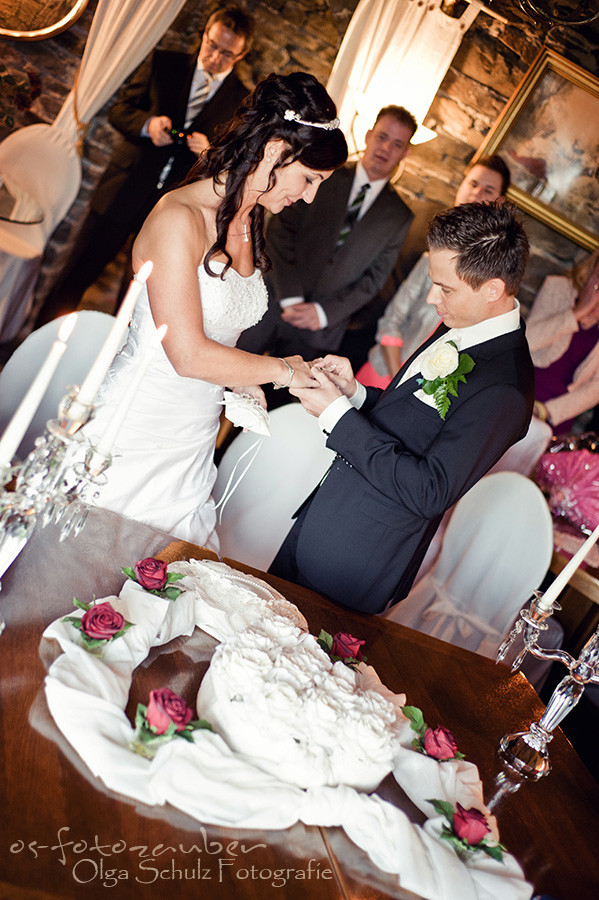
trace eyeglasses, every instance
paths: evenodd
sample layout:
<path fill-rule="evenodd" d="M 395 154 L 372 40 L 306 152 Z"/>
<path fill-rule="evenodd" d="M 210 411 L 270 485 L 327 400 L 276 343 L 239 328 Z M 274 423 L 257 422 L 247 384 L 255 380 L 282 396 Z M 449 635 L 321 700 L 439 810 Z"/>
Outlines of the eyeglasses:
<path fill-rule="evenodd" d="M 210 38 L 205 33 L 203 36 L 203 40 L 207 45 L 211 53 L 220 55 L 224 59 L 228 61 L 233 61 L 243 55 L 243 53 L 235 54 L 227 50 L 222 49 Z"/>

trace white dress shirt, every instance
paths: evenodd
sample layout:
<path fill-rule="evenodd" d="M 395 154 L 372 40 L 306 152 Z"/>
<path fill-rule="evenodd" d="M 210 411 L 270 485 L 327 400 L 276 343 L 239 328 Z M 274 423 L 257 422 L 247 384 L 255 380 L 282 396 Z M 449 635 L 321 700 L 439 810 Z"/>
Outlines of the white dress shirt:
<path fill-rule="evenodd" d="M 520 323 L 520 303 L 515 299 L 513 309 L 508 312 L 461 329 L 451 329 L 426 348 L 426 350 L 418 354 L 402 375 L 396 387 L 421 371 L 421 363 L 424 353 L 428 354 L 432 348 L 442 343 L 453 341 L 460 352 L 489 340 L 517 330 Z M 361 383 L 356 382 L 356 393 L 350 398 L 343 396 L 335 399 L 318 417 L 319 426 L 324 433 L 330 433 L 341 417 L 351 408 L 360 409 L 366 398 L 366 389 Z M 433 397 L 419 389 L 414 392 L 414 396 L 431 406 L 435 406 Z"/>

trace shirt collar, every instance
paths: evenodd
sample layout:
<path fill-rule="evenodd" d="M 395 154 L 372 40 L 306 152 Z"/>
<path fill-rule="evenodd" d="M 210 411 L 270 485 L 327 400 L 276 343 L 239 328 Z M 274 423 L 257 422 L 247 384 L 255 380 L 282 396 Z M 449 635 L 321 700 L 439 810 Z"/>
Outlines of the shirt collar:
<path fill-rule="evenodd" d="M 354 183 L 358 188 L 368 182 L 371 186 L 371 190 L 378 193 L 387 182 L 389 179 L 383 179 L 373 180 L 369 179 L 365 169 L 364 168 L 361 161 L 359 161 L 356 166 L 356 170 L 354 179 Z"/>
<path fill-rule="evenodd" d="M 221 84 L 225 79 L 233 70 L 233 65 L 229 70 L 220 73 L 216 75 L 207 75 L 201 62 L 199 56 L 198 57 L 196 67 L 196 74 L 203 73 L 203 76 L 209 80 L 211 85 L 214 84 Z"/>
<path fill-rule="evenodd" d="M 508 312 L 461 329 L 451 329 L 443 336 L 443 340 L 454 340 L 459 350 L 464 350 L 518 329 L 520 322 L 520 303 L 514 298 L 514 308 Z"/>

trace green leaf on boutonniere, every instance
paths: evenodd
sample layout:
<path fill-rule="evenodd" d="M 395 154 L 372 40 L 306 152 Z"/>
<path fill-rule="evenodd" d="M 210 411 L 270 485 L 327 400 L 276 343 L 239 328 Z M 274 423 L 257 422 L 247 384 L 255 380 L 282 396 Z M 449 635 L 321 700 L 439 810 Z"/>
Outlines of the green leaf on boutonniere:
<path fill-rule="evenodd" d="M 466 383 L 466 375 L 470 373 L 475 366 L 475 362 L 469 354 L 461 352 L 458 356 L 458 364 L 454 371 L 448 375 L 431 380 L 420 378 L 417 381 L 424 393 L 433 397 L 438 414 L 444 420 L 451 404 L 450 396 L 458 396 L 457 386 L 461 382 Z M 453 341 L 448 341 L 447 343 L 455 345 Z"/>

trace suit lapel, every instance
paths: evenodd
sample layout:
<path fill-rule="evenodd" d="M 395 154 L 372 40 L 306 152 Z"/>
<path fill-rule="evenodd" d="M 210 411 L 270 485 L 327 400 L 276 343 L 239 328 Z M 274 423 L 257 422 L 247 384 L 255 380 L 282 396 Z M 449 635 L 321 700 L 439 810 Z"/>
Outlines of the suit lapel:
<path fill-rule="evenodd" d="M 333 230 L 335 243 L 337 239 L 338 234 L 342 227 L 344 222 L 355 173 L 356 166 L 355 165 L 345 166 L 338 171 L 338 176 L 335 180 L 334 184 L 335 190 L 335 196 L 329 212 L 331 219 L 335 226 Z M 333 251 L 334 253 L 335 244 L 333 244 Z"/>
<path fill-rule="evenodd" d="M 376 406 L 390 402 L 400 398 L 404 396 L 408 393 L 412 393 L 416 390 L 418 373 L 406 380 L 403 384 L 399 384 L 400 380 L 407 369 L 418 355 L 431 344 L 444 334 L 450 330 L 441 322 L 435 330 L 424 343 L 419 346 L 403 364 L 377 402 Z"/>
<path fill-rule="evenodd" d="M 399 384 L 401 377 L 417 355 L 450 330 L 442 322 L 433 333 L 406 361 L 377 401 L 375 407 L 389 403 L 415 391 L 418 387 L 417 380 L 419 373 L 406 380 L 403 384 Z M 525 324 L 521 321 L 518 329 L 488 340 L 466 349 L 475 361 L 479 359 L 488 359 L 507 351 L 513 351 L 524 342 Z"/>

